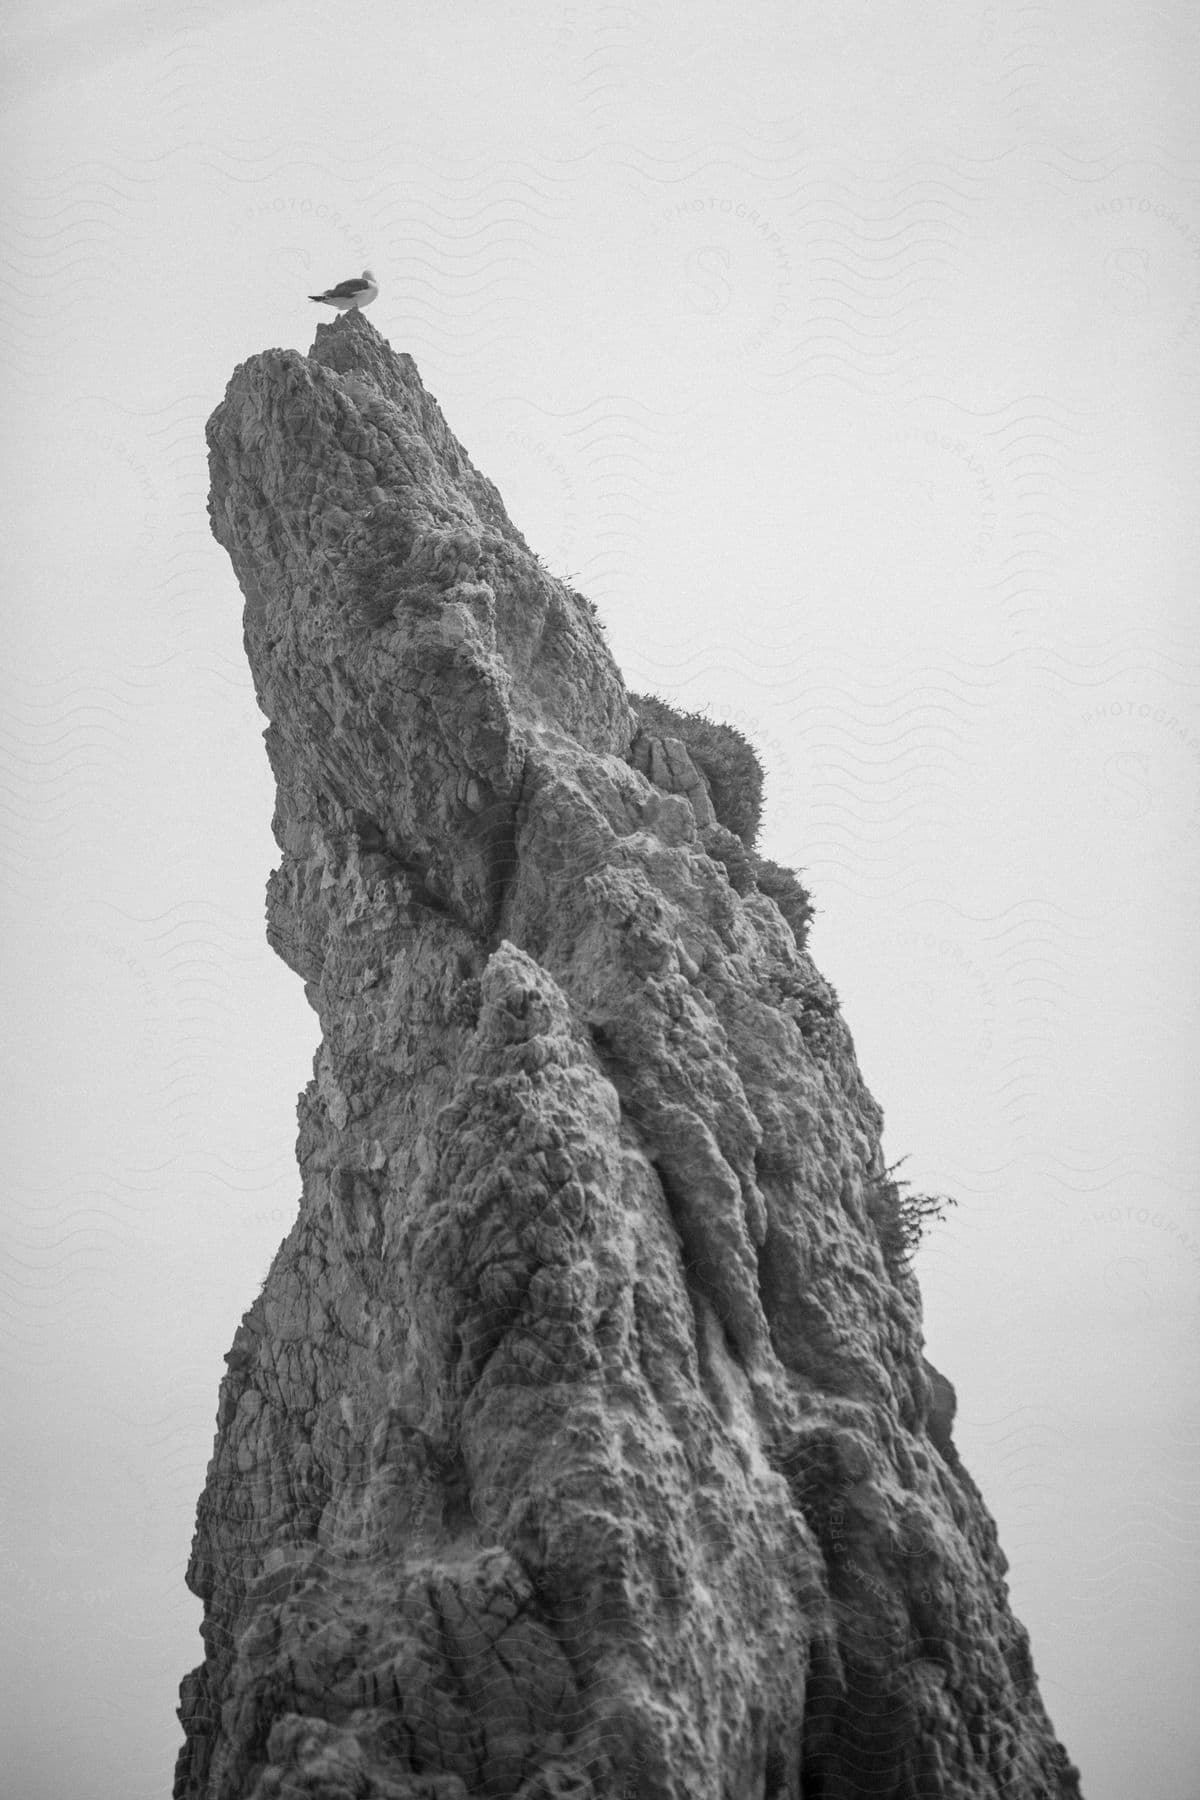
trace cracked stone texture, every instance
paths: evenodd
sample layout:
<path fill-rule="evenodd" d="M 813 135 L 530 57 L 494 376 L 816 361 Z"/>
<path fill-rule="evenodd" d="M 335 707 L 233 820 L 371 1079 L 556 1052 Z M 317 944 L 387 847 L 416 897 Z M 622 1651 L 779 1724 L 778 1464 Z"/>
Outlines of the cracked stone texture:
<path fill-rule="evenodd" d="M 832 993 L 755 875 L 756 857 L 723 822 L 685 741 L 640 723 L 588 604 L 543 570 L 404 357 L 356 311 L 320 328 L 310 355 L 272 349 L 239 366 L 210 424 L 212 524 L 245 593 L 245 638 L 278 789 L 267 937 L 304 982 L 324 1035 L 299 1111 L 300 1212 L 231 1348 L 187 1581 L 204 1603 L 204 1663 L 182 1681 L 178 1800 L 464 1800 L 942 1800 L 1058 1800 L 1080 1790 L 1040 1702 L 1026 1633 L 1010 1612 L 996 1528 L 952 1444 L 953 1388 L 923 1357 L 919 1294 L 912 1274 L 886 1261 L 867 1200 L 882 1176 L 881 1123 Z"/>

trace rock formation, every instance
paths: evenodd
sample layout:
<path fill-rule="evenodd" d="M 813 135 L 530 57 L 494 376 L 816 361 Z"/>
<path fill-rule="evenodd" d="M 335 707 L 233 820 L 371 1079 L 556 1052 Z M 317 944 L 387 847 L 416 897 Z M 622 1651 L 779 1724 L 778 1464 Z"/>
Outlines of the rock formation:
<path fill-rule="evenodd" d="M 213 526 L 245 593 L 245 637 L 278 789 L 267 937 L 304 983 L 324 1036 L 299 1111 L 300 1212 L 230 1350 L 187 1580 L 204 1604 L 205 1662 L 182 1682 L 178 1800 L 619 1800 L 1057 1800 L 1080 1791 L 1037 1693 L 1026 1633 L 1010 1612 L 996 1530 L 952 1443 L 953 1389 L 923 1360 L 919 1289 L 879 1226 L 896 1197 L 880 1152 L 880 1121 L 833 994 L 804 949 L 808 900 L 796 877 L 754 854 L 761 771 L 739 734 L 627 694 L 590 604 L 547 574 L 447 426 L 413 365 L 354 312 L 319 330 L 311 354 L 270 350 L 239 366 L 210 424 Z"/>

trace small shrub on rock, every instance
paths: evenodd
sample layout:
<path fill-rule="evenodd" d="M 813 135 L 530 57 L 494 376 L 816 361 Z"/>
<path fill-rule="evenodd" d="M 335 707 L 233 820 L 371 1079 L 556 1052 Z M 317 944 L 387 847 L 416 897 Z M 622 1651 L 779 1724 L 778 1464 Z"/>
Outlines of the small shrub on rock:
<path fill-rule="evenodd" d="M 696 712 L 680 712 L 658 697 L 631 694 L 630 700 L 644 732 L 679 738 L 708 783 L 713 808 L 720 823 L 739 837 L 747 850 L 753 850 L 761 819 L 763 790 L 763 769 L 754 748 L 739 730 Z"/>
<path fill-rule="evenodd" d="M 799 950 L 806 947 L 809 928 L 814 912 L 810 895 L 794 871 L 763 857 L 753 858 L 755 879 L 759 890 L 773 900 L 793 931 Z"/>
<path fill-rule="evenodd" d="M 958 1204 L 954 1198 L 944 1195 L 904 1192 L 911 1185 L 905 1180 L 896 1180 L 895 1171 L 906 1158 L 901 1158 L 870 1183 L 867 1194 L 867 1211 L 875 1226 L 885 1264 L 895 1278 L 910 1273 L 913 1259 L 930 1222 L 941 1219 L 947 1207 Z"/>

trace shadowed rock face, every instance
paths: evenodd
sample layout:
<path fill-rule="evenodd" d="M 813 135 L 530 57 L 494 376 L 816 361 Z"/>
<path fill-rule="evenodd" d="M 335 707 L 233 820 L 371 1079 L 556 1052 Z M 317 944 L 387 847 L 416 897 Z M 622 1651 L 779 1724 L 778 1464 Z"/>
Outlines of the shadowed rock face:
<path fill-rule="evenodd" d="M 917 1285 L 883 1257 L 867 1199 L 883 1175 L 879 1110 L 863 1085 L 836 1001 L 772 899 L 786 873 L 756 860 L 683 740 L 635 712 L 588 605 L 543 571 L 404 358 L 356 312 L 319 329 L 311 355 L 271 350 L 240 366 L 210 424 L 213 525 L 245 592 L 245 637 L 278 789 L 267 936 L 304 982 L 324 1035 L 299 1111 L 300 1212 L 229 1352 L 188 1580 L 204 1604 L 205 1663 L 183 1680 L 179 1799 L 578 1800 L 1037 1800 L 1078 1794 L 1078 1781 L 1041 1708 L 1025 1633 L 1009 1612 L 996 1530 L 950 1438 L 954 1390 L 923 1359 Z"/>

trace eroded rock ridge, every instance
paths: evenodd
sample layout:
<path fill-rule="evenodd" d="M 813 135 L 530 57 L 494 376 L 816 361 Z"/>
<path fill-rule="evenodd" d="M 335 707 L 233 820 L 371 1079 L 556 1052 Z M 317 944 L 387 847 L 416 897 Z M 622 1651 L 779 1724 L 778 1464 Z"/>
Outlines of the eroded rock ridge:
<path fill-rule="evenodd" d="M 1010 1612 L 995 1527 L 952 1445 L 953 1390 L 923 1358 L 919 1295 L 911 1272 L 880 1248 L 881 1113 L 864 1086 L 836 999 L 805 950 L 808 899 L 795 877 L 756 856 L 757 764 L 742 740 L 628 695 L 590 605 L 544 570 L 403 356 L 356 311 L 320 328 L 311 354 L 271 350 L 239 366 L 210 424 L 212 522 L 245 594 L 245 639 L 278 788 L 267 936 L 304 983 L 323 1037 L 299 1110 L 300 1212 L 230 1350 L 187 1580 L 204 1604 L 205 1662 L 183 1680 L 178 1800 L 509 1800 L 1060 1800 L 1079 1786 L 1041 1706 L 1025 1632 Z"/>

